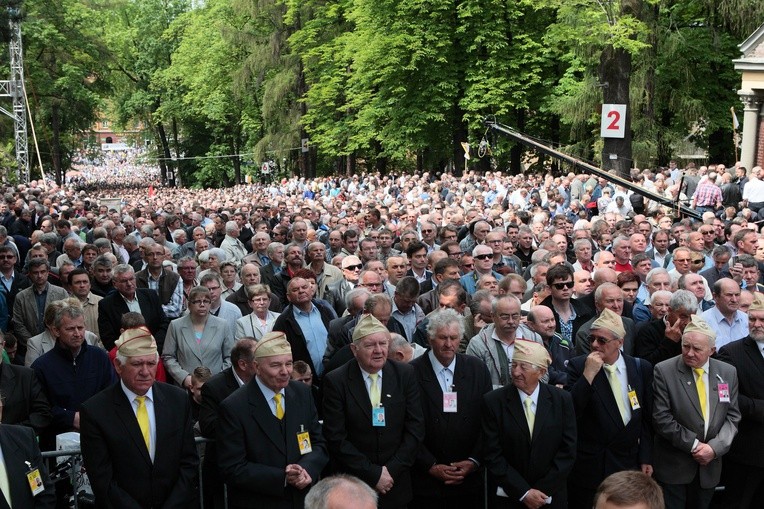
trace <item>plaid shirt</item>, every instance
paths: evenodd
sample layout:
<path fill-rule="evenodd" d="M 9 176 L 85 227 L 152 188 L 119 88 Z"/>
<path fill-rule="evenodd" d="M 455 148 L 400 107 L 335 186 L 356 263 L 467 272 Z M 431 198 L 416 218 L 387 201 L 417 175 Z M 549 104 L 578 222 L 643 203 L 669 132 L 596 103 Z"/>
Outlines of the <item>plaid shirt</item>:
<path fill-rule="evenodd" d="M 700 207 L 710 207 L 715 208 L 717 203 L 722 201 L 722 196 L 721 189 L 717 186 L 707 182 L 699 185 L 696 190 L 694 196 L 695 202 L 695 206 Z"/>

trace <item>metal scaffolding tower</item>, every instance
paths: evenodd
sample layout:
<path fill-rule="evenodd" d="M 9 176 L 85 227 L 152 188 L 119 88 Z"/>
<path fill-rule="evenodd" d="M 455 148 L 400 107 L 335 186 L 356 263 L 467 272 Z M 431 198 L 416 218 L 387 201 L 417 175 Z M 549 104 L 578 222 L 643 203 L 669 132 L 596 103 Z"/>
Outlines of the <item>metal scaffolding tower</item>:
<path fill-rule="evenodd" d="M 14 122 L 16 161 L 17 165 L 17 176 L 20 182 L 29 182 L 29 169 L 27 127 L 27 112 L 24 85 L 23 53 L 20 20 L 20 12 L 12 7 L 9 11 L 10 39 L 9 44 L 11 76 L 9 80 L 0 80 L 0 97 L 10 97 L 12 101 L 12 112 L 0 106 L 0 112 L 11 118 Z"/>

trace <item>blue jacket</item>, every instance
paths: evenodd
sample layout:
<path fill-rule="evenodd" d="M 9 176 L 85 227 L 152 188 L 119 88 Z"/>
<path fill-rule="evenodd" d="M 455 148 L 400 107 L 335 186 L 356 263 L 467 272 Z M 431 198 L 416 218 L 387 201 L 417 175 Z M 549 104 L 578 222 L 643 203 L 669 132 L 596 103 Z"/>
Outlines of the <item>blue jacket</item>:
<path fill-rule="evenodd" d="M 41 384 L 51 406 L 53 418 L 51 431 L 55 434 L 72 431 L 75 413 L 79 411 L 82 403 L 92 396 L 115 383 L 117 378 L 107 352 L 101 348 L 90 346 L 84 341 L 78 355 L 74 359 L 70 350 L 62 348 L 58 340 L 53 349 L 35 360 L 31 366 Z"/>

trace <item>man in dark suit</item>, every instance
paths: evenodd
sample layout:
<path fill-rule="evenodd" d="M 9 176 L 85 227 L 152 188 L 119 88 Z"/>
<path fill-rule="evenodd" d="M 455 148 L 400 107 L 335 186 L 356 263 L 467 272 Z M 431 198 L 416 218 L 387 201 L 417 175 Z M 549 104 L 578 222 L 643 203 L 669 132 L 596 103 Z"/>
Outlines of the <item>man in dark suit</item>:
<path fill-rule="evenodd" d="M 701 509 L 709 507 L 715 488 L 719 483 L 722 464 L 721 457 L 728 452 L 735 436 L 740 418 L 737 375 L 734 367 L 710 357 L 714 350 L 716 333 L 699 315 L 693 315 L 690 322 L 684 329 L 681 342 L 682 354 L 657 364 L 654 371 L 654 395 L 653 418 L 655 433 L 654 456 L 654 475 L 663 487 L 667 509 L 691 507 Z"/>
<path fill-rule="evenodd" d="M 124 331 L 116 343 L 118 353 L 113 364 L 122 382 L 97 394 L 84 403 L 81 410 L 81 445 L 83 457 L 98 507 L 187 509 L 197 504 L 198 457 L 192 428 L 190 399 L 182 389 L 155 381 L 158 358 L 157 345 L 149 330 L 142 326 Z"/>
<path fill-rule="evenodd" d="M 242 338 L 236 342 L 231 351 L 231 362 L 232 366 L 215 375 L 203 385 L 201 390 L 202 400 L 199 415 L 199 424 L 203 436 L 212 439 L 216 438 L 221 403 L 240 387 L 247 385 L 254 375 L 254 350 L 257 343 L 253 338 Z M 223 480 L 218 468 L 216 443 L 208 443 L 205 449 L 202 474 L 204 489 L 205 507 L 223 508 Z"/>
<path fill-rule="evenodd" d="M 725 486 L 722 507 L 746 509 L 757 507 L 764 496 L 764 432 L 764 368 L 764 296 L 757 293 L 751 306 L 748 311 L 749 323 L 749 336 L 741 340 L 732 342 L 721 348 L 718 354 L 718 359 L 736 367 L 739 383 L 738 402 L 742 418 L 730 451 L 724 458 L 722 473 L 722 482 Z"/>
<path fill-rule="evenodd" d="M 32 369 L 5 363 L 0 356 L 0 395 L 2 399 L 2 424 L 15 424 L 32 427 L 38 435 L 50 424 L 52 417 L 50 406 L 41 386 Z M 5 341 L 3 336 L 0 332 L 0 353 L 4 347 Z"/>
<path fill-rule="evenodd" d="M 415 461 L 419 446 L 424 438 L 424 422 L 415 372 L 411 366 L 387 360 L 390 333 L 381 322 L 371 315 L 365 315 L 354 328 L 352 349 L 355 359 L 326 375 L 323 389 L 324 433 L 335 470 L 357 476 L 380 494 L 380 507 L 384 509 L 404 507 L 412 500 L 412 484 L 410 469 Z"/>
<path fill-rule="evenodd" d="M 571 359 L 567 365 L 568 377 L 566 389 L 571 392 L 576 413 L 578 436 L 578 453 L 569 480 L 568 487 L 571 507 L 589 507 L 593 505 L 595 492 L 599 484 L 612 473 L 623 470 L 641 470 L 648 475 L 652 475 L 652 365 L 645 361 L 624 355 L 620 352 L 626 332 L 620 315 L 606 308 L 592 324 L 588 340 L 591 346 L 591 353 Z"/>
<path fill-rule="evenodd" d="M 436 310 L 429 318 L 428 335 L 430 352 L 410 362 L 414 367 L 421 392 L 425 421 L 425 440 L 420 449 L 412 475 L 414 494 L 413 506 L 418 508 L 449 509 L 483 505 L 483 478 L 481 474 L 482 456 L 480 436 L 480 407 L 483 395 L 492 390 L 490 375 L 484 363 L 476 358 L 457 353 L 464 331 L 463 318 L 453 309 Z"/>
<path fill-rule="evenodd" d="M 316 482 L 328 459 L 315 404 L 310 388 L 301 382 L 291 381 L 292 363 L 291 346 L 282 332 L 269 332 L 259 341 L 254 353 L 257 376 L 221 403 L 217 434 L 218 454 L 221 473 L 229 487 L 229 508 L 236 509 L 255 507 L 269 509 L 301 509 L 310 486 Z"/>
<path fill-rule="evenodd" d="M 163 310 L 157 293 L 147 289 L 137 289 L 134 269 L 128 265 L 122 264 L 114 267 L 113 281 L 117 291 L 103 298 L 98 304 L 98 321 L 101 340 L 107 350 L 111 350 L 120 334 L 121 316 L 130 311 L 141 313 L 145 320 L 146 325 L 156 339 L 159 352 L 162 352 L 169 321 Z"/>
<path fill-rule="evenodd" d="M 488 393 L 483 400 L 482 423 L 486 467 L 489 473 L 489 507 L 498 508 L 567 508 L 567 478 L 573 466 L 576 454 L 576 425 L 574 408 L 571 395 L 563 390 L 540 382 L 552 360 L 542 344 L 518 339 L 515 344 L 512 362 L 512 384 Z"/>
<path fill-rule="evenodd" d="M 56 501 L 55 488 L 49 477 L 48 472 L 40 452 L 34 432 L 30 427 L 2 424 L 0 428 L 0 451 L 4 464 L 4 468 L 0 469 L 0 508 L 49 509 L 56 507 Z M 33 494 L 27 475 L 31 471 L 37 474 L 34 480 L 39 490 L 37 494 Z"/>

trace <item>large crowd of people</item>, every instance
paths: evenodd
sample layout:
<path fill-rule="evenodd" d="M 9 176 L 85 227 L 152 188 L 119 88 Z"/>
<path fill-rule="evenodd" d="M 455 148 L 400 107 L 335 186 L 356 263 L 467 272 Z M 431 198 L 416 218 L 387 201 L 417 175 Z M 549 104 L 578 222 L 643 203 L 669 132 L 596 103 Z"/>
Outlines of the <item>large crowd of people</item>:
<path fill-rule="evenodd" d="M 676 216 L 676 210 L 593 175 L 421 174 L 290 178 L 223 189 L 192 190 L 161 187 L 156 168 L 136 162 L 136 152 L 120 152 L 93 161 L 82 158 L 62 188 L 45 181 L 5 188 L 0 207 L 0 326 L 2 337 L 0 450 L 9 462 L 4 434 L 27 440 L 13 425 L 32 427 L 42 449 L 53 449 L 58 434 L 80 431 L 83 459 L 97 503 L 104 507 L 182 507 L 197 502 L 199 458 L 194 435 L 215 439 L 205 446 L 202 470 L 204 507 L 223 507 L 224 489 L 228 507 L 328 507 L 328 499 L 366 501 L 384 508 L 543 507 L 664 507 L 753 507 L 764 491 L 764 242 L 758 223 L 764 216 L 764 170 L 716 165 L 631 172 L 637 185 L 685 203 L 702 214 L 702 220 Z M 35 459 L 41 487 L 31 507 L 52 507 L 52 487 L 40 459 Z M 0 468 L 0 490 L 11 504 L 20 488 L 5 481 Z"/>

